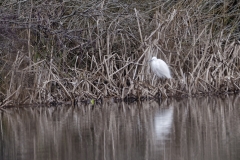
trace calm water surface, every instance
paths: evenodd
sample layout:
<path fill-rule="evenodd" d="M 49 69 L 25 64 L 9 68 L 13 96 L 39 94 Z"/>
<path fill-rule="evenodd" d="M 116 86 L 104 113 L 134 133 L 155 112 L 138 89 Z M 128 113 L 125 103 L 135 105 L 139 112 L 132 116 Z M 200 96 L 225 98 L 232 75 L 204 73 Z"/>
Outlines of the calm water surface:
<path fill-rule="evenodd" d="M 61 160 L 74 160 L 76 159 L 89 160 L 160 160 L 235 160 L 240 159 L 240 96 L 227 96 L 223 97 L 210 97 L 175 100 L 171 99 L 166 100 L 159 103 L 154 101 L 139 103 L 129 105 L 122 103 L 116 104 L 108 102 L 102 106 L 90 106 L 68 107 L 64 106 L 47 108 L 48 107 L 38 107 L 14 108 L 8 109 L 0 114 L 0 160 Z"/>

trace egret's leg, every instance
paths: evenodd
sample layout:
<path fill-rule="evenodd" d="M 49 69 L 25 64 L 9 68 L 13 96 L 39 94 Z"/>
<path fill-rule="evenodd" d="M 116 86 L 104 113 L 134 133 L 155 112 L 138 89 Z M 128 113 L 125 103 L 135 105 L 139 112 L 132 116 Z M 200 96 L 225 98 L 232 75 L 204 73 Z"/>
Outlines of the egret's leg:
<path fill-rule="evenodd" d="M 161 90 L 162 84 L 160 78 L 158 81 L 157 88 L 157 96 L 158 100 L 160 100 L 162 96 L 162 94 Z"/>
<path fill-rule="evenodd" d="M 151 84 L 153 87 L 153 83 L 156 75 L 154 74 Z"/>

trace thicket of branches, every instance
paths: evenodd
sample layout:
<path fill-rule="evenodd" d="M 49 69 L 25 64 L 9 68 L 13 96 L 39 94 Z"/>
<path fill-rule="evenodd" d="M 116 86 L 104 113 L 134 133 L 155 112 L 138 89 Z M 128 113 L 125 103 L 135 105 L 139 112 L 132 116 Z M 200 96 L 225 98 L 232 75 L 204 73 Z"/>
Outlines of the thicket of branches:
<path fill-rule="evenodd" d="M 240 3 L 236 0 L 221 1 L 215 0 L 182 0 L 176 1 L 172 0 L 164 1 L 128 1 L 122 2 L 89 0 L 83 1 L 70 1 L 66 2 L 54 1 L 9 1 L 0 2 L 0 61 L 1 77 L 0 82 L 1 106 L 16 104 L 49 103 L 55 104 L 65 102 L 78 102 L 90 99 L 101 99 L 105 97 L 114 97 L 118 99 L 138 100 L 161 95 L 162 97 L 174 96 L 205 94 L 237 93 L 240 88 L 240 47 L 239 42 L 240 20 Z M 162 81 L 154 77 L 150 70 L 148 62 L 153 55 L 167 62 L 171 69 L 173 79 Z"/>

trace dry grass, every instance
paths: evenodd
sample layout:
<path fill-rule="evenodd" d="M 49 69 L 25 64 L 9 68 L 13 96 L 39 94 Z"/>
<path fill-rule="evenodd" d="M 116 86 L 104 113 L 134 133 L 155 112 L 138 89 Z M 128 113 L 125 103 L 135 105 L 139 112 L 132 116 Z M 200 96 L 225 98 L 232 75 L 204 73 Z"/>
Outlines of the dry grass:
<path fill-rule="evenodd" d="M 17 104 L 48 103 L 54 104 L 70 102 L 74 103 L 91 99 L 101 99 L 105 97 L 114 97 L 118 99 L 133 100 L 146 99 L 158 96 L 165 97 L 186 95 L 234 93 L 240 91 L 240 69 L 239 18 L 240 4 L 236 1 L 228 1 L 220 2 L 212 0 L 188 1 L 159 1 L 114 3 L 115 2 L 97 1 L 74 2 L 42 1 L 7 1 L 1 2 L 0 25 L 0 50 L 1 57 L 0 61 L 1 77 L 0 87 L 1 97 L 1 106 Z M 157 56 L 169 64 L 174 78 L 172 80 L 162 81 L 154 77 L 149 68 L 148 61 L 153 56 Z"/>

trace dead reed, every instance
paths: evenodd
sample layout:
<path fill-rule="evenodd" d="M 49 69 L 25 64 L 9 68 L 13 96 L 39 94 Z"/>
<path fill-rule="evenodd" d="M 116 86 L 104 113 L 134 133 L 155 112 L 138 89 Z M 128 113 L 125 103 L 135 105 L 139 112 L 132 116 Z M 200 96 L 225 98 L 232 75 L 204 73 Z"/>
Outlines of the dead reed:
<path fill-rule="evenodd" d="M 213 0 L 165 1 L 144 1 L 140 3 L 136 1 L 117 2 L 88 0 L 82 2 L 72 1 L 67 2 L 51 1 L 6 1 L 0 3 L 0 51 L 1 56 L 0 61 L 1 76 L 0 87 L 1 106 L 20 104 L 47 103 L 56 104 L 60 103 L 85 101 L 89 99 L 101 99 L 105 97 L 112 97 L 116 99 L 137 100 L 155 97 L 188 96 L 203 94 L 210 94 L 235 93 L 240 91 L 240 64 L 239 23 L 240 3 L 235 0 L 230 0 L 221 2 Z M 171 68 L 173 79 L 165 81 L 155 79 L 149 68 L 148 61 L 152 56 L 156 56 L 167 62 Z"/>

